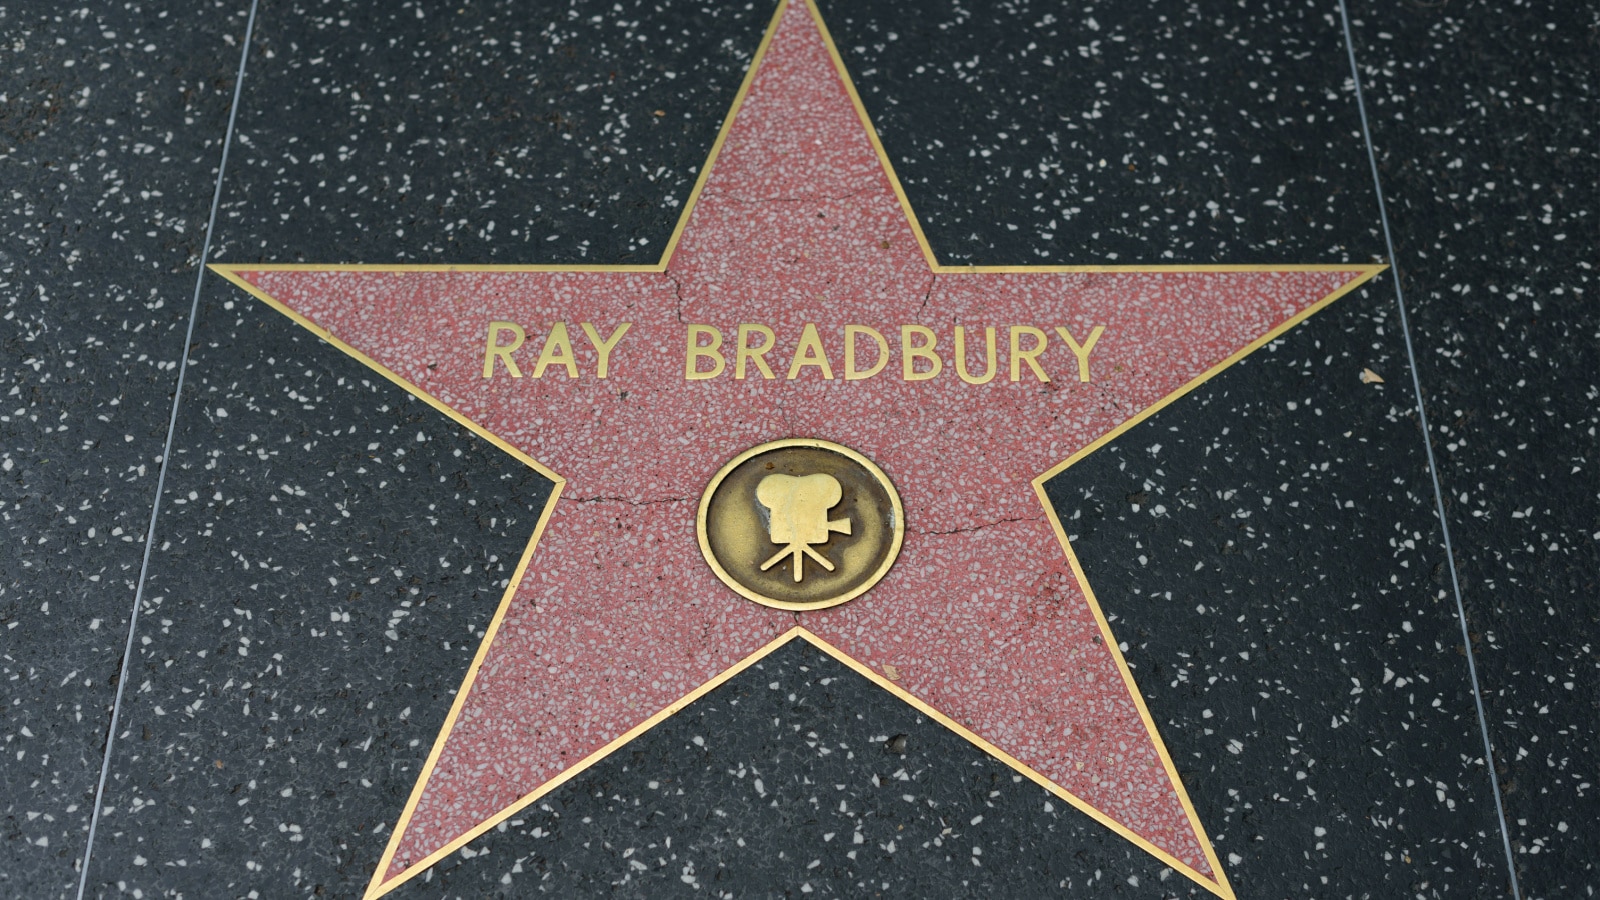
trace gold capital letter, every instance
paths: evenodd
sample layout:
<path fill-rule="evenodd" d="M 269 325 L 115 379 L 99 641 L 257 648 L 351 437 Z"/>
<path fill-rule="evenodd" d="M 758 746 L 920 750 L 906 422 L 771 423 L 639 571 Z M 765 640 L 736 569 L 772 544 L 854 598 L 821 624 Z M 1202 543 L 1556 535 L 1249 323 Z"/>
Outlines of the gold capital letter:
<path fill-rule="evenodd" d="M 490 379 L 494 370 L 494 361 L 497 357 L 502 361 L 512 377 L 519 378 L 523 375 L 510 354 L 523 345 L 527 335 L 522 327 L 509 321 L 494 320 L 489 323 L 488 328 L 482 376 Z M 512 343 L 505 345 L 499 345 L 499 333 L 508 330 L 512 335 Z"/>
<path fill-rule="evenodd" d="M 902 335 L 903 379 L 907 381 L 928 380 L 938 375 L 942 369 L 942 361 L 936 351 L 937 337 L 930 327 L 919 325 L 903 325 L 901 329 Z M 915 361 L 919 358 L 929 361 L 930 369 L 920 372 L 915 369 Z M 925 338 L 925 343 L 916 346 L 912 343 L 913 334 Z"/>
<path fill-rule="evenodd" d="M 858 325 L 845 325 L 845 380 L 860 380 L 873 376 L 886 367 L 889 355 L 889 346 L 885 337 L 874 328 Z M 877 344 L 877 353 L 876 360 L 870 368 L 863 371 L 856 368 L 856 339 L 858 335 L 867 335 Z"/>
<path fill-rule="evenodd" d="M 631 323 L 624 322 L 619 324 L 608 339 L 602 340 L 596 329 L 590 322 L 581 323 L 581 327 L 591 344 L 595 347 L 597 354 L 597 377 L 601 379 L 607 379 L 610 354 L 620 340 L 631 327 Z"/>
<path fill-rule="evenodd" d="M 1094 326 L 1087 340 L 1081 345 L 1077 342 L 1065 327 L 1058 326 L 1054 329 L 1066 342 L 1077 359 L 1080 382 L 1091 382 L 1088 356 L 1105 330 L 1105 326 Z"/>
<path fill-rule="evenodd" d="M 831 380 L 834 376 L 822 346 L 815 323 L 807 323 L 804 327 L 787 375 L 788 380 L 794 380 L 802 367 L 814 366 L 820 369 L 823 378 Z"/>
<path fill-rule="evenodd" d="M 566 326 L 561 322 L 554 322 L 539 355 L 533 374 L 533 378 L 541 378 L 550 365 L 564 366 L 570 379 L 578 377 L 578 370 L 573 350 Z"/>
<path fill-rule="evenodd" d="M 764 358 L 765 354 L 772 349 L 775 343 L 775 335 L 771 328 L 758 324 L 740 324 L 738 334 L 735 378 L 745 379 L 747 363 L 752 361 L 765 379 L 774 379 L 775 375 Z M 752 334 L 762 334 L 765 339 L 760 347 L 751 347 L 748 340 Z"/>
<path fill-rule="evenodd" d="M 706 325 L 690 324 L 687 333 L 687 354 L 685 372 L 685 380 L 707 380 L 717 377 L 725 370 L 726 360 L 719 351 L 723 340 L 721 332 L 715 327 Z M 709 372 L 699 371 L 699 361 L 702 357 L 714 360 L 713 367 Z M 703 335 L 709 338 L 709 343 L 703 347 L 699 343 L 699 339 Z"/>
<path fill-rule="evenodd" d="M 1010 381 L 1015 382 L 1020 381 L 1021 363 L 1026 362 L 1040 382 L 1047 382 L 1051 380 L 1038 364 L 1037 357 L 1046 349 L 1048 338 L 1041 329 L 1031 326 L 1015 326 L 1010 326 Z M 1022 349 L 1020 338 L 1024 333 L 1035 338 L 1034 347 L 1026 350 Z"/>
<path fill-rule="evenodd" d="M 997 364 L 996 329 L 992 327 L 985 327 L 985 339 L 987 350 L 985 374 L 980 378 L 973 377 L 967 368 L 966 357 L 965 329 L 958 325 L 955 329 L 955 362 L 958 376 L 965 382 L 971 384 L 986 384 L 996 376 Z"/>

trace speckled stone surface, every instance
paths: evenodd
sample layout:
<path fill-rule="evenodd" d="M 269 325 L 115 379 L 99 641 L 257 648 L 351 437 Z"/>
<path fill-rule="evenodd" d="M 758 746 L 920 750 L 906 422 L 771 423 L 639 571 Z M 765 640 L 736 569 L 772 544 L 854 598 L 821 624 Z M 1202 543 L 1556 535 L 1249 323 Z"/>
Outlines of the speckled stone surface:
<path fill-rule="evenodd" d="M 1432 491 L 1404 378 L 1406 361 L 1391 292 L 1381 282 L 1348 297 L 1058 477 L 1049 491 L 1127 652 L 1134 673 L 1242 896 L 1501 896 L 1507 879 L 1441 540 L 1430 506 Z M 1384 384 L 1362 383 L 1363 367 L 1383 374 Z"/>
<path fill-rule="evenodd" d="M 1600 79 L 1596 65 L 1600 20 L 1592 6 L 1468 3 L 1436 8 L 1358 4 L 1356 35 L 1403 287 L 1412 309 L 1418 359 L 1496 751 L 1519 876 L 1526 897 L 1580 897 L 1600 892 L 1594 850 L 1600 813 L 1600 608 L 1600 470 L 1595 433 L 1600 421 L 1600 329 L 1596 248 L 1600 246 Z"/>
<path fill-rule="evenodd" d="M 359 873 L 382 848 L 392 809 L 403 802 L 548 492 L 550 483 L 351 360 L 326 360 L 314 370 L 287 362 L 315 340 L 260 304 L 240 302 L 221 284 L 207 298 L 167 485 L 164 527 L 145 593 L 146 640 L 138 643 L 90 875 L 91 894 L 141 891 L 146 896 L 208 896 L 223 884 L 230 894 L 311 894 L 349 868 Z"/>
<path fill-rule="evenodd" d="M 1183 2 L 1061 4 L 1026 0 L 983 9 L 959 3 L 904 0 L 820 4 L 922 220 L 946 262 L 980 264 L 1281 262 L 1365 261 L 1383 255 L 1383 242 L 1349 82 L 1349 67 L 1332 5 L 1247 1 L 1224 10 Z"/>
<path fill-rule="evenodd" d="M 474 3 L 442 8 L 413 2 L 356 6 L 331 2 L 266 2 L 238 127 L 239 137 L 216 260 L 415 262 L 655 262 L 772 13 L 768 3 L 616 2 L 582 0 L 567 4 Z"/>
<path fill-rule="evenodd" d="M 146 608 L 87 896 L 361 897 L 548 484 L 231 286 L 208 278 Z M 1390 287 L 1373 282 L 1067 472 L 1049 488 L 1239 896 L 1509 896 Z M 1429 403 L 1525 897 L 1593 893 L 1594 548 L 1592 303 L 1593 181 L 1592 19 L 1455 5 L 1354 8 L 1356 41 Z M 132 586 L 121 584 L 100 629 L 56 616 L 111 580 L 132 581 L 144 525 L 245 7 L 162 14 L 161 7 L 44 13 L 9 6 L 0 57 L 0 165 L 8 173 L 3 258 L 8 372 L 40 417 L 5 421 L 10 455 L 7 533 L 50 540 L 3 556 L 4 790 L 0 893 L 71 897 L 93 778 Z M 769 5 L 468 3 L 448 8 L 263 3 L 211 261 L 652 263 L 667 238 L 770 14 Z M 972 263 L 1368 262 L 1385 252 L 1335 6 L 1004 8 L 849 3 L 823 9 L 941 260 Z M 422 895 L 1185 895 L 1198 887 L 1082 817 L 857 675 L 793 645 L 650 732 L 402 890 Z M 102 170 L 42 165 L 80 152 L 96 129 L 142 227 L 97 218 Z M 166 116 L 159 143 L 103 121 L 101 100 Z M 53 555 L 86 532 L 85 501 L 124 533 L 89 550 Z M 72 361 L 86 399 L 52 397 L 43 378 L 53 358 Z M 72 331 L 106 308 L 130 337 L 82 344 Z M 90 87 L 91 106 L 47 101 L 57 86 Z M 87 688 L 60 680 L 81 664 L 100 668 Z M 111 429 L 86 458 L 81 428 Z M 84 78 L 88 54 L 115 65 Z M 17 21 L 52 43 L 15 39 Z"/>
<path fill-rule="evenodd" d="M 895 673 L 900 687 L 1011 755 L 1205 879 L 1214 873 L 1161 758 L 1032 490 L 1033 478 L 1362 275 L 1355 271 L 1004 274 L 930 271 L 809 9 L 797 3 L 783 12 L 671 259 L 662 273 L 412 272 L 235 269 L 236 277 L 570 481 L 492 643 L 398 839 L 383 881 L 400 880 L 567 769 L 798 623 L 874 670 Z M 905 500 L 907 538 L 902 560 L 874 590 L 844 607 L 799 615 L 770 611 L 716 586 L 691 537 L 697 492 L 721 462 L 750 446 L 789 436 L 845 441 L 889 472 Z M 918 379 L 908 351 L 888 375 L 837 380 L 825 358 L 806 374 L 689 378 L 684 360 L 685 323 L 717 323 L 731 331 L 739 321 L 762 322 L 776 351 L 788 352 L 804 326 L 821 335 L 822 352 L 837 356 L 846 323 L 868 323 L 890 333 L 911 322 L 948 341 L 953 324 L 1025 323 L 1103 333 L 1098 364 L 1072 357 L 1064 336 L 1027 372 L 1009 335 L 1009 379 L 995 379 L 997 350 L 980 384 L 934 368 Z M 485 361 L 484 330 L 494 320 L 534 323 L 540 354 Z M 569 327 L 548 322 L 592 322 L 588 343 L 619 334 L 601 379 L 595 350 L 567 351 L 563 368 L 545 370 Z"/>
<path fill-rule="evenodd" d="M 44 4 L 0 3 L 0 372 L 0 534 L 0 741 L 0 895 L 52 897 L 73 887 L 85 845 L 96 780 L 141 557 L 237 61 L 243 3 L 152 3 L 71 11 Z"/>

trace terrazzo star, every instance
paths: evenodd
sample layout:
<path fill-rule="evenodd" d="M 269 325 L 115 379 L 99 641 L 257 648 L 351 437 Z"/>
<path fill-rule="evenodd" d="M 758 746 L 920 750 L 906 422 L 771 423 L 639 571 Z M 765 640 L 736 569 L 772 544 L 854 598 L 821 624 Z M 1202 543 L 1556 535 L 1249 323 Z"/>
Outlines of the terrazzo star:
<path fill-rule="evenodd" d="M 1377 266 L 943 267 L 935 259 L 814 7 L 792 1 L 780 7 L 659 264 L 585 267 L 220 266 L 217 271 L 555 481 L 556 487 L 372 879 L 369 898 L 389 892 L 779 646 L 797 639 L 815 644 L 1218 896 L 1234 894 L 1041 485 L 1056 473 L 1379 271 Z M 904 535 L 868 587 L 825 609 L 773 607 L 736 591 L 700 558 L 696 504 L 729 461 L 780 441 L 845 448 L 880 472 L 904 500 L 868 517 L 815 499 L 804 521 L 851 522 L 850 532 L 815 532 L 806 541 L 858 540 L 872 521 Z M 1027 332 L 1008 332 L 1009 374 L 977 392 L 962 377 L 909 378 L 933 368 L 928 336 L 989 322 L 1067 329 L 1083 355 L 1114 352 L 1115 366 L 1094 368 L 1092 390 L 1058 389 L 1091 376 L 1061 356 L 1068 378 L 1049 382 L 1026 362 Z M 905 377 L 859 377 L 818 378 L 832 363 L 820 340 L 862 323 L 920 323 L 901 346 Z M 491 377 L 498 357 L 484 323 L 576 323 L 585 336 L 534 362 L 534 378 Z M 694 353 L 691 323 L 733 334 L 733 377 L 691 377 Z M 756 337 L 797 335 L 788 379 L 762 365 Z M 824 556 L 844 571 L 849 546 Z M 739 324 L 761 323 L 741 346 Z M 818 566 L 802 587 L 833 576 Z"/>

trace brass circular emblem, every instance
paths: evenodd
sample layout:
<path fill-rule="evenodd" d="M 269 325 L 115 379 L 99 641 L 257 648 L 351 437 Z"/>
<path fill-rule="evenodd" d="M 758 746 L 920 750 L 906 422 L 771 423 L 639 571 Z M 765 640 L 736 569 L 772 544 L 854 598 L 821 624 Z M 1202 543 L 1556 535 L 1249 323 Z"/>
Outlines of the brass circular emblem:
<path fill-rule="evenodd" d="M 904 534 L 904 514 L 900 498 L 885 474 L 864 456 L 841 445 L 817 439 L 787 439 L 757 446 L 735 457 L 719 470 L 703 494 L 697 519 L 698 540 L 707 562 L 725 584 L 750 600 L 771 607 L 790 610 L 815 610 L 843 604 L 867 591 L 885 575 L 900 552 Z"/>

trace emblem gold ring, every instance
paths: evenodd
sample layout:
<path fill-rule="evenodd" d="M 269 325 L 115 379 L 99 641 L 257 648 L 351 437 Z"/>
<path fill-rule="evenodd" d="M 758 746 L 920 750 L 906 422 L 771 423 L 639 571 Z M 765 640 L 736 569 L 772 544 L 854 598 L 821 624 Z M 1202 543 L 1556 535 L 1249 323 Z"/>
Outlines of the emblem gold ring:
<path fill-rule="evenodd" d="M 845 446 L 818 439 L 788 439 L 758 445 L 734 457 L 714 475 L 702 496 L 697 517 L 697 536 L 704 558 L 721 581 L 741 595 L 761 605 L 788 610 L 817 610 L 839 605 L 864 594 L 882 579 L 896 560 L 904 540 L 904 511 L 899 495 L 883 471 L 863 455 Z"/>

